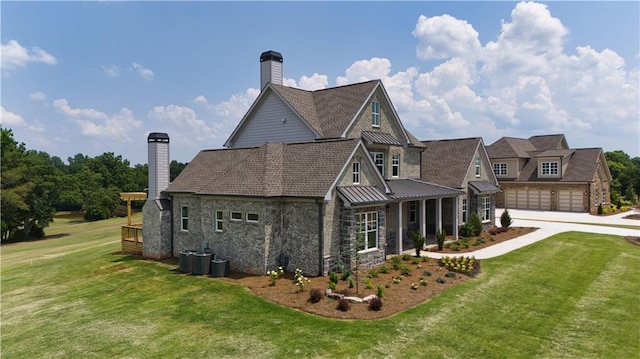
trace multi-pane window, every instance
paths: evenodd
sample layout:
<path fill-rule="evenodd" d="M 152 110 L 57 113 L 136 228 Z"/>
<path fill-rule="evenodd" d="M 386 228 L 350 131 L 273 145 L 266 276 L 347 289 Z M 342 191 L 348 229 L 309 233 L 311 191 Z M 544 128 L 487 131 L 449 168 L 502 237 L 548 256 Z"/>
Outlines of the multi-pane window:
<path fill-rule="evenodd" d="M 255 213 L 248 213 L 247 212 L 246 217 L 247 222 L 258 222 L 259 218 L 259 215 Z"/>
<path fill-rule="evenodd" d="M 371 156 L 376 166 L 382 175 L 384 176 L 384 153 L 378 152 L 371 152 Z"/>
<path fill-rule="evenodd" d="M 215 231 L 220 232 L 224 231 L 223 230 L 223 211 L 216 211 L 215 226 Z"/>
<path fill-rule="evenodd" d="M 400 169 L 400 155 L 398 154 L 393 154 L 392 157 L 392 177 L 399 177 Z"/>
<path fill-rule="evenodd" d="M 370 211 L 366 212 L 360 212 L 356 214 L 356 235 L 360 243 L 358 243 L 358 250 L 365 250 L 377 248 L 378 244 L 378 215 L 377 211 Z"/>
<path fill-rule="evenodd" d="M 498 176 L 503 176 L 507 175 L 507 163 L 494 163 L 493 166 L 494 174 Z"/>
<path fill-rule="evenodd" d="M 475 161 L 475 173 L 476 177 L 480 177 L 481 171 L 481 166 L 480 157 L 478 156 L 476 156 Z"/>
<path fill-rule="evenodd" d="M 375 127 L 380 127 L 380 107 L 379 102 L 373 101 L 372 104 L 372 126 Z"/>
<path fill-rule="evenodd" d="M 486 197 L 482 197 L 481 214 L 481 220 L 484 221 L 490 221 L 491 219 L 491 198 L 487 196 Z"/>
<path fill-rule="evenodd" d="M 359 184 L 360 182 L 360 164 L 357 160 L 356 162 L 353 162 L 353 184 Z"/>
<path fill-rule="evenodd" d="M 542 175 L 558 175 L 558 162 L 542 162 Z"/>
<path fill-rule="evenodd" d="M 188 231 L 189 227 L 188 225 L 189 223 L 189 210 L 187 206 L 182 206 L 181 209 L 181 230 L 184 231 Z"/>
<path fill-rule="evenodd" d="M 463 199 L 462 200 L 462 223 L 466 223 L 467 221 L 467 199 L 465 198 Z"/>
<path fill-rule="evenodd" d="M 241 212 L 237 212 L 231 211 L 230 214 L 230 220 L 235 221 L 242 221 L 242 217 L 243 217 Z"/>
<path fill-rule="evenodd" d="M 602 203 L 606 203 L 606 189 L 603 189 L 602 198 Z"/>
<path fill-rule="evenodd" d="M 416 201 L 412 201 L 410 202 L 409 203 L 409 219 L 410 223 L 415 223 L 416 221 Z"/>

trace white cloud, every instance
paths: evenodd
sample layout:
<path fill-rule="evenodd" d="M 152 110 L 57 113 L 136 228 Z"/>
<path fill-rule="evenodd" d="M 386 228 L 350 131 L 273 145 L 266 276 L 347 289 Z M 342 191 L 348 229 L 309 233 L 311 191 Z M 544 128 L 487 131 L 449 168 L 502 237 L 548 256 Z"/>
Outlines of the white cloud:
<path fill-rule="evenodd" d="M 113 78 L 118 76 L 120 72 L 120 69 L 115 65 L 103 65 L 102 68 L 103 71 L 106 76 L 111 77 Z"/>
<path fill-rule="evenodd" d="M 191 102 L 200 105 L 207 105 L 208 103 L 208 101 L 205 96 L 201 95 L 192 100 Z"/>
<path fill-rule="evenodd" d="M 135 70 L 143 79 L 147 80 L 151 80 L 155 77 L 153 71 L 135 62 L 131 64 L 134 71 Z"/>
<path fill-rule="evenodd" d="M 11 40 L 7 43 L 1 45 L 1 65 L 3 72 L 9 71 L 19 67 L 24 67 L 29 62 L 36 62 L 54 65 L 57 63 L 56 58 L 38 47 L 34 47 L 28 49 L 19 44 L 19 42 L 15 40 Z"/>
<path fill-rule="evenodd" d="M 30 94 L 30 99 L 34 101 L 43 101 L 47 99 L 46 94 L 45 94 L 42 92 L 38 91 Z"/>
<path fill-rule="evenodd" d="M 89 109 L 75 108 L 70 107 L 66 99 L 58 99 L 53 101 L 53 106 L 56 110 L 64 115 L 69 118 L 82 118 L 103 119 L 103 120 L 108 118 L 107 114 L 93 109 Z"/>
<path fill-rule="evenodd" d="M 445 59 L 454 56 L 469 56 L 477 54 L 481 47 L 478 37 L 478 32 L 466 21 L 457 19 L 446 14 L 441 16 L 427 17 L 421 15 L 418 19 L 416 26 L 412 33 L 418 40 L 417 55 L 419 59 Z"/>
<path fill-rule="evenodd" d="M 5 110 L 4 107 L 0 106 L 0 124 L 5 127 L 19 126 L 21 127 L 27 125 L 26 121 L 19 115 L 9 111 Z"/>
<path fill-rule="evenodd" d="M 299 88 L 310 91 L 327 88 L 328 83 L 328 79 L 326 75 L 321 75 L 314 73 L 311 77 L 303 76 L 300 79 L 299 84 Z"/>
<path fill-rule="evenodd" d="M 80 130 L 83 135 L 93 137 L 109 137 L 112 141 L 123 142 L 132 142 L 130 135 L 136 129 L 142 127 L 142 121 L 135 119 L 131 110 L 127 108 L 122 108 L 118 113 L 111 115 L 107 115 L 106 113 L 92 109 L 84 108 L 74 108 L 70 107 L 66 99 L 59 99 L 52 102 L 57 112 L 62 114 L 79 127 Z"/>
<path fill-rule="evenodd" d="M 445 15 L 429 18 L 420 16 L 412 33 L 418 41 L 416 51 L 418 59 L 444 60 L 427 70 L 411 67 L 394 73 L 390 59 L 378 58 L 357 61 L 347 68 L 344 76 L 337 77 L 336 84 L 340 85 L 381 78 L 405 126 L 419 138 L 428 139 L 474 136 L 489 136 L 485 140 L 489 143 L 501 136 L 528 136 L 547 133 L 565 133 L 571 138 L 616 138 L 623 130 L 636 143 L 633 147 L 637 153 L 637 140 L 640 136 L 638 117 L 639 109 L 639 77 L 637 67 L 627 70 L 624 59 L 610 49 L 597 51 L 587 45 L 577 47 L 574 53 L 569 53 L 563 48 L 569 31 L 559 19 L 553 17 L 545 5 L 532 2 L 522 2 L 514 6 L 510 20 L 503 21 L 500 33 L 484 46 L 479 41 L 479 36 L 470 23 Z M 612 144 L 590 141 L 588 145 L 607 147 Z"/>

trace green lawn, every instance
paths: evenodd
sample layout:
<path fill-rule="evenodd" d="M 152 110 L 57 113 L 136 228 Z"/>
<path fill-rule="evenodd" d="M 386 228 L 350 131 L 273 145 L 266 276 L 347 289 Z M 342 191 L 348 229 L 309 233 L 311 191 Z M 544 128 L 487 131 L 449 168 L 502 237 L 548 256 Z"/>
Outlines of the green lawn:
<path fill-rule="evenodd" d="M 55 237 L 49 240 L 3 246 L 1 256 L 1 356 L 8 358 L 86 358 L 248 357 L 257 358 L 324 357 L 519 358 L 632 358 L 640 352 L 640 273 L 640 249 L 615 236 L 575 233 L 562 234 L 498 258 L 482 261 L 483 273 L 477 278 L 444 293 L 423 304 L 390 318 L 374 321 L 340 321 L 324 319 L 278 306 L 253 296 L 244 288 L 209 278 L 180 275 L 174 271 L 176 265 L 137 260 L 113 253 L 119 250 L 119 219 L 87 224 L 67 219 L 56 221 L 47 233 Z"/>

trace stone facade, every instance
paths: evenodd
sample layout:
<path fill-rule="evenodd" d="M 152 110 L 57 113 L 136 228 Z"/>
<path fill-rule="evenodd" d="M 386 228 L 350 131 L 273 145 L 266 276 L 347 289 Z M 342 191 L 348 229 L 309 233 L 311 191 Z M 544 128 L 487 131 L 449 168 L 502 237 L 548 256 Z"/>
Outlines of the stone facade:
<path fill-rule="evenodd" d="M 142 253 L 144 257 L 159 260 L 168 258 L 172 256 L 171 217 L 172 210 L 170 201 L 164 200 L 158 200 L 148 199 L 143 206 L 143 246 Z"/>
<path fill-rule="evenodd" d="M 320 264 L 321 256 L 320 250 L 321 206 L 314 200 L 249 199 L 202 196 L 174 195 L 174 242 L 173 255 L 178 256 L 179 252 L 186 249 L 200 249 L 204 243 L 211 248 L 216 257 L 229 260 L 233 270 L 254 274 L 263 274 L 282 265 L 291 272 L 299 268 L 307 275 L 316 275 L 321 274 Z M 181 229 L 181 207 L 188 207 L 188 230 Z M 216 216 L 218 211 L 222 211 L 222 231 L 216 230 Z M 240 220 L 231 220 L 231 212 L 240 215 Z M 257 215 L 257 221 L 249 221 L 247 214 Z"/>

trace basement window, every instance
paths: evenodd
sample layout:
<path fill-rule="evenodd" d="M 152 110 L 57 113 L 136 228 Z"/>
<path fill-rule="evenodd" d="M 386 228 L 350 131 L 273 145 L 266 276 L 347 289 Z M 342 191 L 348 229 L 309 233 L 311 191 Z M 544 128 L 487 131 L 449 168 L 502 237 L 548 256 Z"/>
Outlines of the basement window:
<path fill-rule="evenodd" d="M 242 221 L 243 217 L 242 213 L 240 212 L 236 212 L 232 211 L 231 213 L 230 211 L 230 220 L 233 221 Z"/>

